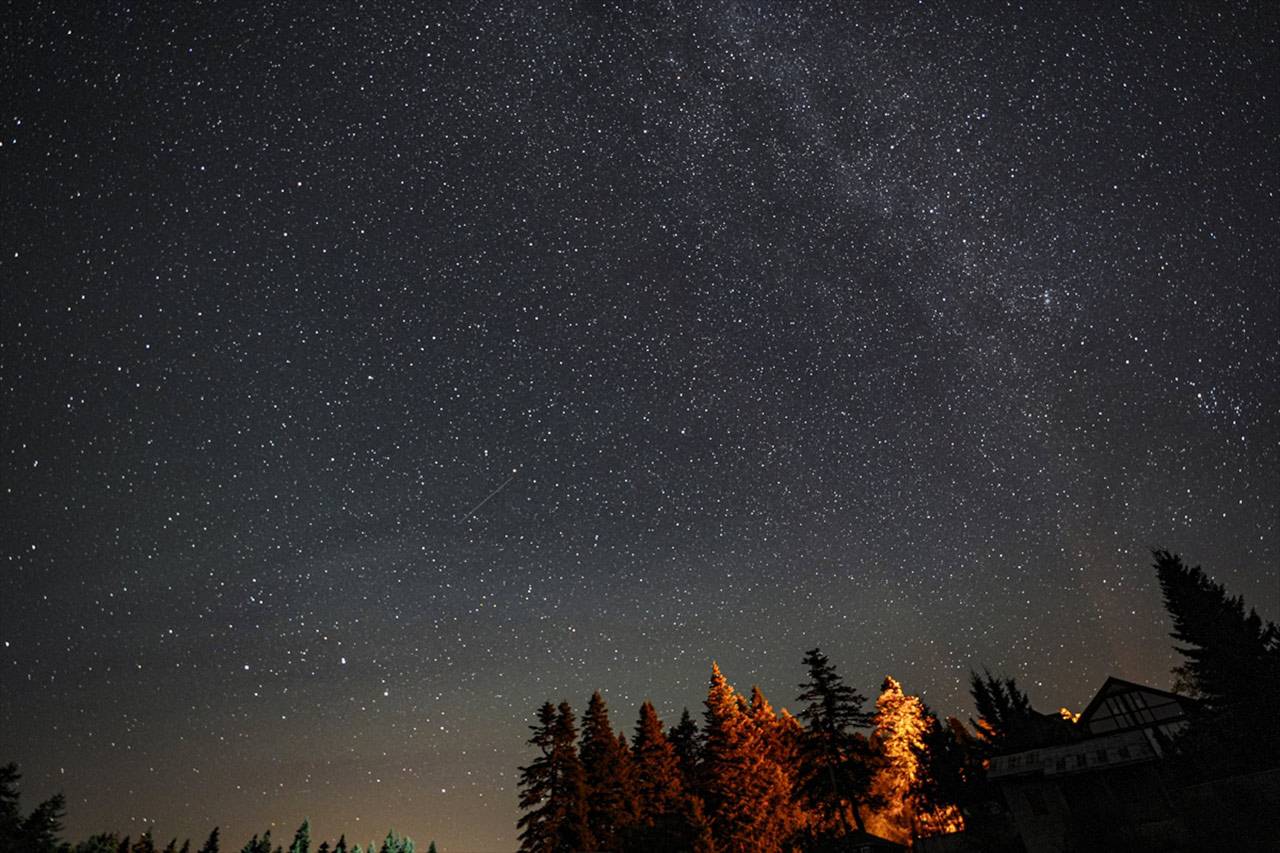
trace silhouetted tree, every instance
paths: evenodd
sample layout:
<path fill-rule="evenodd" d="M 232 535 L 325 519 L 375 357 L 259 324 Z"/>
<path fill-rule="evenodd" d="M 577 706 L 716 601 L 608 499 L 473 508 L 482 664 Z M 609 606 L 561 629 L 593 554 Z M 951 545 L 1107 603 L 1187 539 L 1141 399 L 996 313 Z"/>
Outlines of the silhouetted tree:
<path fill-rule="evenodd" d="M 580 754 L 586 780 L 588 822 L 592 837 L 601 849 L 616 848 L 622 831 L 637 820 L 635 797 L 630 771 L 630 758 L 624 744 L 620 744 L 612 730 L 606 703 L 597 690 L 592 696 L 583 718 Z"/>
<path fill-rule="evenodd" d="M 1180 757 L 1179 773 L 1188 777 L 1216 777 L 1280 766 L 1280 651 L 1280 630 L 1272 622 L 1265 622 L 1237 596 L 1230 597 L 1223 586 L 1210 580 L 1199 566 L 1187 568 L 1178 555 L 1156 549 L 1154 564 L 1174 630 L 1170 635 L 1184 645 L 1174 647 L 1187 661 L 1175 669 L 1179 688 L 1188 691 L 1200 701 L 1189 730 L 1177 742 Z"/>
<path fill-rule="evenodd" d="M 587 821 L 586 787 L 582 765 L 575 744 L 577 733 L 573 711 L 566 701 L 557 708 L 546 702 L 539 710 L 538 723 L 531 727 L 534 734 L 528 742 L 538 748 L 541 754 L 529 766 L 521 768 L 520 787 L 520 808 L 527 811 L 519 820 L 521 850 L 533 853 L 590 849 L 595 846 Z"/>
<path fill-rule="evenodd" d="M 348 853 L 348 848 L 345 839 L 345 834 L 340 834 L 340 838 L 336 843 L 333 849 L 333 853 Z"/>
<path fill-rule="evenodd" d="M 1264 696 L 1270 702 L 1280 690 L 1280 630 L 1271 621 L 1264 624 L 1254 608 L 1246 611 L 1242 596 L 1230 597 L 1223 586 L 1210 580 L 1199 566 L 1187 568 L 1177 554 L 1155 549 L 1153 556 L 1166 607 L 1173 623 L 1172 637 L 1185 645 L 1176 648 L 1188 661 L 1174 672 L 1180 676 L 1180 686 L 1201 700 L 1207 710 L 1218 710 L 1235 705 L 1251 703 Z"/>
<path fill-rule="evenodd" d="M 219 828 L 215 826 L 209 835 L 207 839 L 198 852 L 199 853 L 220 853 L 219 846 Z"/>
<path fill-rule="evenodd" d="M 860 808 L 870 801 L 869 790 L 875 762 L 867 740 L 854 729 L 869 727 L 873 717 L 863 709 L 866 698 L 844 683 L 829 660 L 817 647 L 807 652 L 802 663 L 808 668 L 809 680 L 799 686 L 802 691 L 797 700 L 806 704 L 798 716 L 806 728 L 800 742 L 799 789 L 806 803 L 818 814 L 823 831 L 844 834 L 854 827 L 865 830 Z"/>
<path fill-rule="evenodd" d="M 289 853 L 309 853 L 310 841 L 310 826 L 309 819 L 304 819 L 303 823 L 299 826 L 289 849 Z"/>
<path fill-rule="evenodd" d="M 702 740 L 700 731 L 688 708 L 683 709 L 681 717 L 677 725 L 671 728 L 668 737 L 680 763 L 686 789 L 692 789 L 697 779 L 697 767 L 701 757 Z"/>
<path fill-rule="evenodd" d="M 633 752 L 641 820 L 650 826 L 661 817 L 679 811 L 679 806 L 685 795 L 683 775 L 679 756 L 664 732 L 662 724 L 652 703 L 646 700 L 641 706 L 633 740 Z"/>
<path fill-rule="evenodd" d="M 72 850 L 76 853 L 118 853 L 120 846 L 120 839 L 116 833 L 98 833 L 76 844 Z"/>
<path fill-rule="evenodd" d="M 65 797 L 59 793 L 39 804 L 27 817 L 22 826 L 23 841 L 26 850 L 38 853 L 57 849 L 60 843 L 58 837 L 63 827 L 62 820 L 65 815 Z"/>
<path fill-rule="evenodd" d="M 133 845 L 131 853 L 156 853 L 153 837 L 152 830 L 148 828 Z"/>
<path fill-rule="evenodd" d="M 20 804 L 19 782 L 22 777 L 15 762 L 0 766 L 0 850 L 11 850 L 20 853 L 44 853 L 58 849 L 60 844 L 58 836 L 62 830 L 62 820 L 65 815 L 65 800 L 62 794 L 57 794 L 39 804 L 23 820 Z"/>

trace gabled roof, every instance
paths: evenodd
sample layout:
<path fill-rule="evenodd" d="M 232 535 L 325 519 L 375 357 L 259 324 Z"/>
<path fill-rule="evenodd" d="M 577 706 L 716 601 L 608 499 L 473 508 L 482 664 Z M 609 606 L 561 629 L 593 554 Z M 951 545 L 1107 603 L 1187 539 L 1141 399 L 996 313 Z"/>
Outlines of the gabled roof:
<path fill-rule="evenodd" d="M 1191 706 L 1196 704 L 1195 700 L 1187 696 L 1118 678 L 1110 675 L 1080 715 L 1078 724 L 1087 728 L 1091 719 L 1103 702 L 1109 697 L 1124 693 L 1139 692 L 1157 695 L 1177 702 L 1185 706 Z"/>

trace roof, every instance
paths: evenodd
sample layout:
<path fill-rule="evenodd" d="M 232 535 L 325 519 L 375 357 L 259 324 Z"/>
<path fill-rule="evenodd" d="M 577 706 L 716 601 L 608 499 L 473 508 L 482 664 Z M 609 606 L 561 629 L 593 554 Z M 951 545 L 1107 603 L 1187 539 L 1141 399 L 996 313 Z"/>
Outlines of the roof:
<path fill-rule="evenodd" d="M 1082 731 L 1093 735 L 1137 728 L 1147 728 L 1184 720 L 1196 703 L 1193 699 L 1176 693 L 1110 676 L 1079 716 L 1078 724 Z M 1134 699 L 1108 704 L 1107 699 L 1133 695 Z"/>

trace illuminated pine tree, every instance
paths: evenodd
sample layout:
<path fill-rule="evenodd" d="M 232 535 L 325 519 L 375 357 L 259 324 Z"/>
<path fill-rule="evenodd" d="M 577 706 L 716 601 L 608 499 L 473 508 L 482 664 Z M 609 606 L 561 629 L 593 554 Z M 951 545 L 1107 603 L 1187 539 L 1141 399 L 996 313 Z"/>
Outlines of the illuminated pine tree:
<path fill-rule="evenodd" d="M 769 740 L 747 702 L 733 690 L 717 666 L 713 664 L 705 712 L 705 744 L 700 768 L 701 786 L 713 835 L 719 848 L 727 853 L 779 850 L 793 827 L 794 822 L 790 806 L 791 788 L 787 774 L 771 757 Z M 762 720 L 772 717 L 772 709 L 758 709 Z"/>
<path fill-rule="evenodd" d="M 869 831 L 903 844 L 908 844 L 915 835 L 935 835 L 964 828 L 959 813 L 953 808 L 932 811 L 924 808 L 917 798 L 922 770 L 920 756 L 933 722 L 922 702 L 915 696 L 906 695 L 897 680 L 886 676 L 878 701 L 871 744 L 879 758 L 879 766 L 873 778 L 871 792 L 882 804 L 866 820 Z"/>

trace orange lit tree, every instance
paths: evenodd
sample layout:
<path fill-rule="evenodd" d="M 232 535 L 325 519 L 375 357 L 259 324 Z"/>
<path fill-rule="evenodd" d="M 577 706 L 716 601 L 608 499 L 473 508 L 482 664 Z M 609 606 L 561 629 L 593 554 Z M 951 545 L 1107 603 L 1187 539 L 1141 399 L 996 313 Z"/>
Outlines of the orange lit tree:
<path fill-rule="evenodd" d="M 913 837 L 948 833 L 963 830 L 963 819 L 954 807 L 928 809 L 916 796 L 922 773 L 920 754 L 934 721 L 919 698 L 904 693 L 899 683 L 891 677 L 886 677 L 877 704 L 871 743 L 880 760 L 870 791 L 882 805 L 866 820 L 869 831 L 903 844 L 909 843 Z"/>

